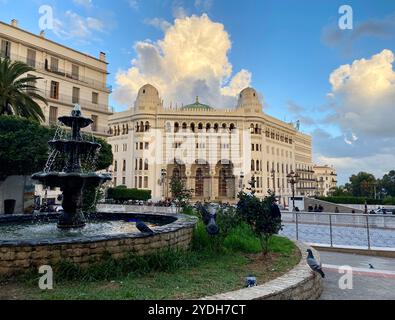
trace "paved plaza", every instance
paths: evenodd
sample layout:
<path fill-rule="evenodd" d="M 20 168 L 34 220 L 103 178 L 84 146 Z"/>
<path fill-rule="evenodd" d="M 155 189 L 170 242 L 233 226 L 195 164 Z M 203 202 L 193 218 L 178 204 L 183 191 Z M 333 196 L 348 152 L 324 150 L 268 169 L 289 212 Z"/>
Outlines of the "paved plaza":
<path fill-rule="evenodd" d="M 326 277 L 324 280 L 324 290 L 321 296 L 321 300 L 383 300 L 395 300 L 395 259 L 391 258 L 385 258 L 360 255 L 339 253 L 320 251 L 321 260 Z M 338 266 L 349 265 L 354 268 L 353 277 L 353 289 L 347 289 L 343 290 L 339 288 L 339 278 L 344 275 L 339 273 Z M 374 269 L 369 269 L 369 264 L 373 265 Z"/>

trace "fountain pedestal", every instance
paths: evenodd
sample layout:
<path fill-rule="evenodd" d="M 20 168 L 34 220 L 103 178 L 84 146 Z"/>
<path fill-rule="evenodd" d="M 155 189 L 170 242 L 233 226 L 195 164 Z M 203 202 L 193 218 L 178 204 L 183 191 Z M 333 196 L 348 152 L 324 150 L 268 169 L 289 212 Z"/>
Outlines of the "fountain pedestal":
<path fill-rule="evenodd" d="M 84 215 L 82 211 L 82 193 L 84 186 L 88 183 L 92 186 L 96 187 L 106 181 L 111 180 L 110 174 L 98 174 L 93 172 L 87 173 L 83 173 L 81 167 L 81 157 L 85 155 L 94 153 L 100 149 L 100 144 L 83 140 L 80 132 L 81 128 L 89 126 L 93 121 L 88 118 L 82 117 L 80 107 L 76 105 L 70 116 L 59 117 L 59 121 L 71 129 L 71 139 L 66 140 L 62 139 L 49 141 L 49 145 L 59 153 L 67 155 L 66 163 L 62 172 L 50 172 L 49 170 L 37 173 L 32 176 L 33 179 L 40 181 L 43 185 L 51 187 L 60 187 L 63 194 L 62 206 L 64 210 L 59 219 L 58 223 L 58 227 L 62 229 L 75 228 L 82 228 L 85 224 Z"/>

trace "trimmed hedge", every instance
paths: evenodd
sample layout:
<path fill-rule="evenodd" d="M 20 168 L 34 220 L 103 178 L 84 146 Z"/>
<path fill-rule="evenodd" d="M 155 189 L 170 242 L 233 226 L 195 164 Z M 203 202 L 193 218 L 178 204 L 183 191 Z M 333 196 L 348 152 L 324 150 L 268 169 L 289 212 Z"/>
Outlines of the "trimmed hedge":
<path fill-rule="evenodd" d="M 340 204 L 357 204 L 361 205 L 365 204 L 365 200 L 368 205 L 395 205 L 395 197 L 387 197 L 383 199 L 374 199 L 362 197 L 344 196 L 333 196 L 331 197 L 317 197 L 317 199 L 333 203 Z"/>
<path fill-rule="evenodd" d="M 151 199 L 151 190 L 130 189 L 123 187 L 125 186 L 121 186 L 119 187 L 113 188 L 109 188 L 108 191 L 108 195 L 107 197 L 116 201 L 127 201 L 131 200 L 136 201 L 146 201 L 150 199 Z"/>

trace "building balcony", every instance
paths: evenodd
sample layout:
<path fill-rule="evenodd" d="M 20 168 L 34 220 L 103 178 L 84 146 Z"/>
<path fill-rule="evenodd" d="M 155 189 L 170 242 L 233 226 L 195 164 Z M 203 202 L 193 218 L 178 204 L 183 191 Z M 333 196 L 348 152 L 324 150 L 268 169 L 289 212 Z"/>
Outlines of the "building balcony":
<path fill-rule="evenodd" d="M 68 95 L 63 94 L 59 94 L 56 96 L 52 95 L 51 93 L 46 90 L 43 95 L 50 102 L 56 102 L 66 104 L 72 106 L 75 104 L 79 104 L 83 109 L 85 108 L 93 111 L 111 113 L 107 104 L 99 103 L 96 104 L 89 100 L 78 98 Z"/>
<path fill-rule="evenodd" d="M 73 74 L 69 71 L 59 68 L 55 69 L 51 69 L 50 65 L 45 65 L 47 64 L 39 62 L 36 60 L 32 60 L 25 57 L 20 56 L 16 55 L 12 55 L 8 58 L 13 61 L 18 61 L 23 62 L 34 68 L 38 71 L 44 71 L 72 80 L 79 82 L 84 85 L 88 85 L 100 90 L 104 90 L 110 92 L 112 91 L 112 86 L 96 79 L 79 75 Z"/>

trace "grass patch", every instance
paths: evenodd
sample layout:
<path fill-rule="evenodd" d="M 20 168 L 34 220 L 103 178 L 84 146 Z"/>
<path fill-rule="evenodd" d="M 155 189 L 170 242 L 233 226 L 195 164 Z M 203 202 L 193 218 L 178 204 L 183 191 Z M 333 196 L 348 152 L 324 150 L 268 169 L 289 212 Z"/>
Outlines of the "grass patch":
<path fill-rule="evenodd" d="M 128 256 L 123 259 L 115 260 L 107 257 L 103 262 L 84 269 L 69 263 L 63 262 L 57 266 L 54 272 L 54 290 L 46 291 L 39 290 L 37 273 L 28 281 L 24 281 L 20 278 L 0 284 L 0 298 L 21 299 L 43 299 L 48 300 L 83 299 L 194 299 L 219 293 L 243 288 L 245 277 L 250 274 L 254 274 L 257 278 L 259 284 L 269 281 L 288 271 L 300 261 L 300 253 L 294 244 L 288 239 L 276 236 L 272 239 L 271 246 L 272 252 L 265 256 L 260 253 L 255 254 L 236 251 L 233 241 L 230 248 L 214 252 L 208 250 L 172 251 L 166 251 L 144 257 Z"/>

